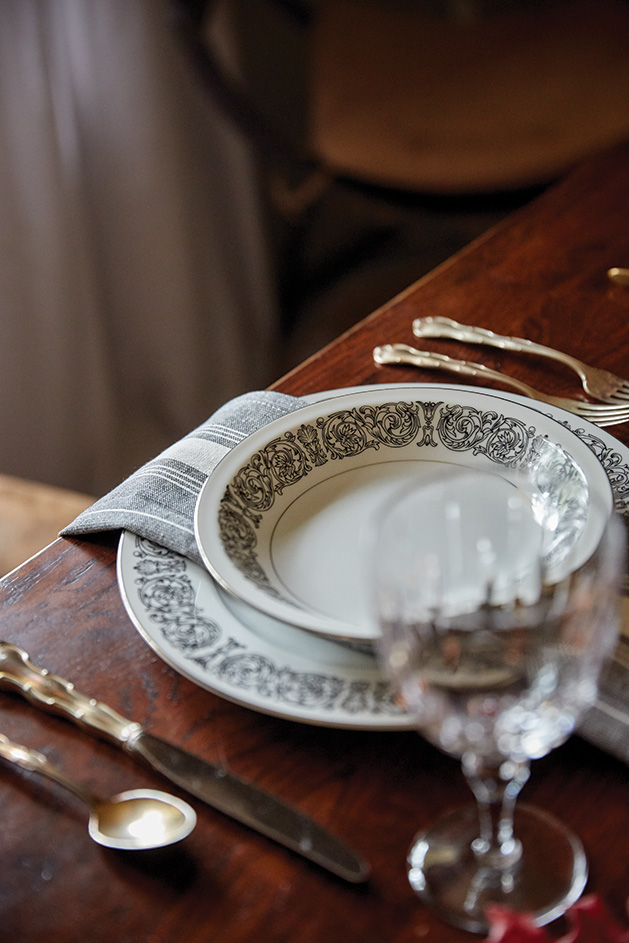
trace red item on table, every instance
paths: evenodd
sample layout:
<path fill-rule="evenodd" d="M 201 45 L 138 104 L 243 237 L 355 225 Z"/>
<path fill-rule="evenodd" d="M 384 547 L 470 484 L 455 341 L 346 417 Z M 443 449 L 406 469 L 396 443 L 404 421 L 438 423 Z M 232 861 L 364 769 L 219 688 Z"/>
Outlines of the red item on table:
<path fill-rule="evenodd" d="M 566 916 L 571 925 L 567 934 L 558 939 L 555 943 L 629 943 L 629 930 L 623 930 L 609 914 L 599 897 L 595 895 L 589 895 L 580 900 L 567 911 Z M 526 914 L 519 914 L 499 906 L 488 908 L 487 914 L 490 924 L 490 931 L 485 943 L 551 943 L 551 938 L 545 929 L 536 926 Z"/>

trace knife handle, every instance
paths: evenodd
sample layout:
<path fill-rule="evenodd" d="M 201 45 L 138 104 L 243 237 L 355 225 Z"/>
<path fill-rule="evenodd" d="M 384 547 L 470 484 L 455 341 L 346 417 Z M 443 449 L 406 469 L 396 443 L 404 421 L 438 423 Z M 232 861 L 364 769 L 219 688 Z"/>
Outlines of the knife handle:
<path fill-rule="evenodd" d="M 73 684 L 33 664 L 25 651 L 12 643 L 4 641 L 0 643 L 0 687 L 15 688 L 36 706 L 67 717 L 80 726 L 92 729 L 105 738 L 125 744 L 142 730 L 141 725 L 123 717 L 106 705 L 76 691 Z"/>

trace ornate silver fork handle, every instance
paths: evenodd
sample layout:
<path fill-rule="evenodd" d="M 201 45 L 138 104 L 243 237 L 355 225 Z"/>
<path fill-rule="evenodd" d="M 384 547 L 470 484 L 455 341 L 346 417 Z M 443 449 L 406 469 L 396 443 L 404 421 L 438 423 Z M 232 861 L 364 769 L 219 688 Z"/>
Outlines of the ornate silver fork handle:
<path fill-rule="evenodd" d="M 608 402 L 621 401 L 629 401 L 629 381 L 615 375 L 608 371 L 592 367 L 570 355 L 527 339 L 500 335 L 490 330 L 462 324 L 452 319 L 438 316 L 428 316 L 413 320 L 413 332 L 416 337 L 433 337 L 452 339 L 467 343 L 491 346 L 504 350 L 528 353 L 552 359 L 565 365 L 577 373 L 581 380 L 584 390 L 594 397 Z"/>
<path fill-rule="evenodd" d="M 562 408 L 586 419 L 602 427 L 614 425 L 629 421 L 629 403 L 622 405 L 608 405 L 588 403 L 543 393 L 515 378 L 491 369 L 482 364 L 458 360 L 436 353 L 421 351 L 404 344 L 390 344 L 376 347 L 373 352 L 374 361 L 379 364 L 408 364 L 427 369 L 444 370 L 462 376 L 488 380 L 506 385 L 535 400 Z"/>

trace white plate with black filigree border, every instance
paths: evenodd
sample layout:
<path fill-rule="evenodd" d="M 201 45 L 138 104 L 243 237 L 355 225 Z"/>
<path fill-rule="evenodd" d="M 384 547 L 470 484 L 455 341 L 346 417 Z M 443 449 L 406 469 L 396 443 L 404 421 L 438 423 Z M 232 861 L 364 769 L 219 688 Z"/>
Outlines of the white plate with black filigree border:
<path fill-rule="evenodd" d="M 203 568 L 180 556 L 123 531 L 118 551 L 118 580 L 122 598 L 130 618 L 143 639 L 167 664 L 202 688 L 248 708 L 294 721 L 324 726 L 370 730 L 403 730 L 414 726 L 411 720 L 397 707 L 373 657 L 271 620 L 223 592 Z M 547 413 L 572 428 L 603 465 L 619 509 L 624 510 L 629 502 L 629 449 L 604 430 L 548 406 Z M 506 401 L 527 401 L 513 394 L 498 394 Z M 316 398 L 336 395 L 337 391 L 331 391 Z M 386 387 L 398 390 L 398 383 Z"/>
<path fill-rule="evenodd" d="M 418 385 L 393 391 L 383 387 L 343 392 L 273 421 L 235 446 L 222 460 L 203 486 L 196 506 L 195 531 L 199 551 L 210 573 L 223 588 L 265 615 L 328 638 L 368 644 L 379 635 L 370 613 L 361 538 L 379 504 L 398 486 L 427 474 L 447 474 L 457 467 L 490 473 L 497 486 L 515 486 L 527 492 L 532 506 L 554 522 L 553 544 L 566 556 L 587 559 L 599 537 L 612 501 L 607 476 L 587 446 L 568 428 L 527 401 L 507 399 L 499 393 L 476 388 Z M 587 502 L 591 493 L 601 495 L 602 512 Z"/>
<path fill-rule="evenodd" d="M 204 568 L 183 557 L 128 532 L 122 532 L 118 554 L 118 577 L 123 601 L 134 624 L 146 642 L 164 660 L 184 676 L 216 694 L 253 709 L 289 719 L 326 726 L 367 729 L 404 729 L 414 725 L 392 700 L 390 688 L 381 675 L 374 657 L 270 620 L 220 589 Z"/>

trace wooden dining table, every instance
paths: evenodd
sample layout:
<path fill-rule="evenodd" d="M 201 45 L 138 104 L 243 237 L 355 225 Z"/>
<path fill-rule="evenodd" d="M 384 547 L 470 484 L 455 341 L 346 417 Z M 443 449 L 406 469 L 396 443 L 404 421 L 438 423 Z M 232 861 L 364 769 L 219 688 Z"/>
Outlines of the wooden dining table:
<path fill-rule="evenodd" d="M 77 688 L 155 733 L 289 801 L 330 829 L 367 858 L 373 868 L 368 882 L 352 885 L 193 798 L 199 821 L 193 833 L 177 846 L 148 853 L 119 852 L 97 846 L 87 837 L 87 810 L 70 795 L 34 776 L 0 766 L 0 940 L 21 943 L 105 943 L 198 943 L 202 941 L 292 943 L 406 943 L 423 940 L 451 943 L 479 937 L 448 925 L 413 893 L 406 878 L 405 857 L 412 835 L 448 809 L 471 801 L 456 759 L 443 754 L 412 730 L 355 730 L 299 722 L 234 703 L 190 681 L 167 664 L 136 632 L 121 598 L 116 575 L 117 532 L 78 539 L 59 539 L 1 580 L 1 636 L 25 649 L 36 663 L 74 682 Z M 629 144 L 622 144 L 592 158 L 426 276 L 282 378 L 273 388 L 297 396 L 357 385 L 404 382 L 453 383 L 454 378 L 409 367 L 375 366 L 373 346 L 393 342 L 413 343 L 411 321 L 421 315 L 440 315 L 558 347 L 588 362 L 629 378 L 629 288 L 609 281 L 608 268 L 629 265 Z M 625 763 L 578 735 L 535 763 L 522 797 L 560 818 L 578 833 L 590 858 L 588 892 L 598 895 L 617 922 L 629 926 L 629 775 Z M 105 795 L 136 787 L 169 788 L 166 781 L 115 747 L 32 705 L 17 693 L 0 692 L 0 730 L 13 739 L 43 751 L 68 773 Z M 570 370 L 535 357 L 427 339 L 420 346 L 487 363 L 554 395 L 584 397 L 578 379 Z M 628 423 L 609 430 L 629 445 Z"/>

